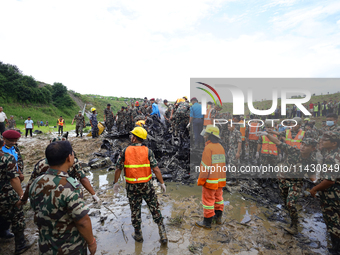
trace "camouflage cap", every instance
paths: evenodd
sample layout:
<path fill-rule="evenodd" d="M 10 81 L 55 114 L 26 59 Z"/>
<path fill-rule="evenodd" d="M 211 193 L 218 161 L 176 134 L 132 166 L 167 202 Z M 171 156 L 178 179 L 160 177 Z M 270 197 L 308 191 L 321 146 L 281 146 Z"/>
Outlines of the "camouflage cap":
<path fill-rule="evenodd" d="M 322 139 L 326 140 L 331 139 L 333 140 L 340 139 L 340 133 L 335 131 L 328 131 L 324 132 L 324 133 L 322 137 Z"/>
<path fill-rule="evenodd" d="M 299 117 L 294 117 L 293 120 L 294 120 L 298 123 L 295 124 L 300 125 L 303 123 L 303 122 L 301 118 Z M 293 122 L 294 124 L 294 121 Z"/>
<path fill-rule="evenodd" d="M 313 138 L 305 138 L 302 140 L 302 144 L 303 143 L 306 145 L 313 145 L 311 146 L 316 147 L 318 142 Z"/>

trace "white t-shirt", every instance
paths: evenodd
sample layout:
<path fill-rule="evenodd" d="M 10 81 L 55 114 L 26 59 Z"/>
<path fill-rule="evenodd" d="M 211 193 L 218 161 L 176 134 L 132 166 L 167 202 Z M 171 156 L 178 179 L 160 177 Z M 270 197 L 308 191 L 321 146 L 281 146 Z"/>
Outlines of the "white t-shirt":
<path fill-rule="evenodd" d="M 25 122 L 27 130 L 28 129 L 32 129 L 33 128 L 32 124 L 34 123 L 33 120 L 26 120 Z"/>
<path fill-rule="evenodd" d="M 7 118 L 6 114 L 2 111 L 0 114 L 0 122 L 4 122 L 6 120 L 4 119 L 8 119 Z"/>

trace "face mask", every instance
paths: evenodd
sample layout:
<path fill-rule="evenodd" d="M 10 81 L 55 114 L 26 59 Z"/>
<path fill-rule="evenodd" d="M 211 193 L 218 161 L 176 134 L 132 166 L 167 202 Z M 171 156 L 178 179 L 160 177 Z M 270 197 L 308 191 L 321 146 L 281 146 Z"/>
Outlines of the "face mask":
<path fill-rule="evenodd" d="M 326 121 L 326 125 L 329 126 L 333 126 L 334 125 L 334 121 Z"/>

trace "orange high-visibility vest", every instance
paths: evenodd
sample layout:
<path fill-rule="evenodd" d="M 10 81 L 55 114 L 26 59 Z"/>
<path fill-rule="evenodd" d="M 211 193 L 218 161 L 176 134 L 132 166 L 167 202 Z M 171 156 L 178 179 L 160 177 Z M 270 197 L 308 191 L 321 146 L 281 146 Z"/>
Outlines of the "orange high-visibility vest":
<path fill-rule="evenodd" d="M 240 126 L 240 131 L 242 135 L 241 137 L 243 142 L 244 140 L 245 142 L 245 136 L 246 128 L 247 127 L 243 126 L 244 127 Z M 241 123 L 243 123 L 243 121 L 238 122 Z"/>
<path fill-rule="evenodd" d="M 216 190 L 220 187 L 224 187 L 226 184 L 226 176 L 225 151 L 222 145 L 218 143 L 213 143 L 209 140 L 206 145 L 202 155 L 202 159 L 200 165 L 200 172 L 197 185 L 202 186 L 209 189 Z"/>
<path fill-rule="evenodd" d="M 204 115 L 204 121 L 203 125 L 205 126 L 214 124 L 213 123 L 213 122 L 211 118 L 211 113 L 213 109 L 213 107 L 209 108 L 207 108 L 206 115 Z"/>
<path fill-rule="evenodd" d="M 259 136 L 256 135 L 256 133 L 257 133 L 260 126 L 260 125 L 261 124 L 257 123 L 256 122 L 257 126 L 251 126 L 249 132 L 249 140 L 258 140 Z"/>
<path fill-rule="evenodd" d="M 63 126 L 64 124 L 64 119 L 61 119 L 63 120 L 58 119 L 58 124 L 59 126 Z"/>
<path fill-rule="evenodd" d="M 275 144 L 269 140 L 266 136 L 262 136 L 262 146 L 261 153 L 264 154 L 269 154 L 277 156 L 278 155 L 277 148 L 276 144 Z M 276 137 L 278 136 L 274 135 L 272 136 Z"/>
<path fill-rule="evenodd" d="M 301 143 L 304 137 L 305 131 L 301 131 L 303 130 L 301 128 L 298 133 L 293 140 L 292 137 L 291 131 L 292 130 L 288 129 L 286 131 L 286 144 L 290 145 L 294 147 L 295 145 L 299 150 L 301 146 Z"/>
<path fill-rule="evenodd" d="M 125 178 L 127 183 L 135 184 L 136 183 L 144 183 L 150 181 L 152 177 L 150 162 L 148 158 L 148 148 L 144 146 L 128 146 L 125 151 L 125 159 L 124 164 L 125 174 Z"/>

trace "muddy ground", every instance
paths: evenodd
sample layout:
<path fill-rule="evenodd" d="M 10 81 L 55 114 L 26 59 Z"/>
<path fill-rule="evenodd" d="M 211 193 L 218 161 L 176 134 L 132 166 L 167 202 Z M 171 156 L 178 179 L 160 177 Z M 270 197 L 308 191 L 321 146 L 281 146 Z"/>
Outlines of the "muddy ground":
<path fill-rule="evenodd" d="M 131 236 L 133 229 L 130 219 L 130 210 L 125 190 L 121 190 L 118 196 L 113 196 L 113 183 L 114 171 L 107 172 L 106 168 L 88 171 L 87 175 L 100 198 L 103 202 L 101 206 L 94 204 L 90 195 L 84 190 L 86 202 L 91 209 L 90 214 L 93 230 L 98 243 L 97 254 L 260 254 L 328 254 L 327 247 L 329 242 L 317 200 L 307 197 L 303 194 L 299 201 L 300 214 L 299 235 L 291 236 L 281 228 L 290 222 L 289 218 L 274 194 L 278 194 L 278 189 L 269 185 L 259 185 L 253 180 L 243 180 L 236 186 L 228 186 L 224 193 L 225 208 L 223 217 L 224 223 L 220 226 L 214 225 L 212 230 L 205 230 L 195 226 L 195 222 L 202 219 L 203 213 L 201 202 L 201 188 L 194 185 L 183 185 L 179 183 L 167 183 L 167 193 L 158 195 L 167 230 L 169 242 L 166 246 L 160 245 L 157 225 L 153 221 L 146 204 L 142 204 L 142 228 L 144 239 L 143 243 L 136 243 Z M 51 134 L 20 139 L 19 143 L 25 164 L 25 180 L 22 187 L 25 187 L 35 163 L 44 157 L 44 151 L 50 140 L 55 135 Z M 93 152 L 99 152 L 103 139 L 77 138 L 70 134 L 70 141 L 80 161 L 87 163 L 93 156 Z M 35 243 L 24 255 L 38 254 L 37 242 L 38 234 L 37 229 L 33 222 L 33 213 L 28 203 L 25 207 L 26 217 L 26 237 Z M 6 241 L 0 238 L 1 254 L 14 254 L 14 240 Z"/>

